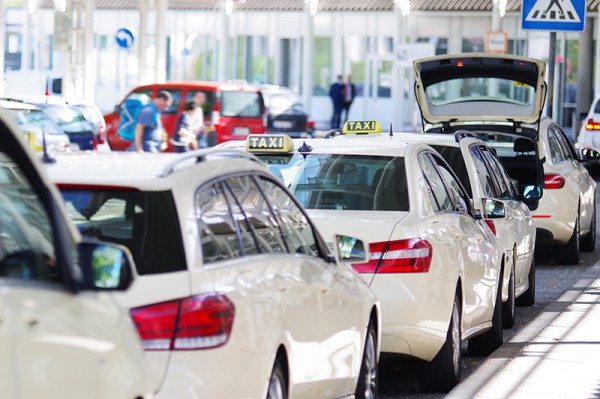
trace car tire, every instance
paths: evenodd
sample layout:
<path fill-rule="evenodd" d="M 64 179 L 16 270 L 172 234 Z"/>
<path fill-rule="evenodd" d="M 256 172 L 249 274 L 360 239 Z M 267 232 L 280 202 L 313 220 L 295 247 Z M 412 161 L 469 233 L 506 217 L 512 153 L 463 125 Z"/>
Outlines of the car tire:
<path fill-rule="evenodd" d="M 287 386 L 285 377 L 282 366 L 277 359 L 272 370 L 267 393 L 267 399 L 287 399 L 288 395 L 287 390 Z"/>
<path fill-rule="evenodd" d="M 487 356 L 500 347 L 503 343 L 502 309 L 502 302 L 501 297 L 502 293 L 501 288 L 501 281 L 499 281 L 492 319 L 492 326 L 488 331 L 483 334 L 470 339 L 468 342 L 468 350 L 472 355 Z"/>
<path fill-rule="evenodd" d="M 513 327 L 515 323 L 515 286 L 514 273 L 511 269 L 511 274 L 509 279 L 508 290 L 508 297 L 507 301 L 502 303 L 502 323 L 504 329 L 509 329 Z"/>
<path fill-rule="evenodd" d="M 355 399 L 372 399 L 377 397 L 378 391 L 378 375 L 377 352 L 377 341 L 375 328 L 372 322 L 370 322 L 367 330 L 365 343 L 357 385 L 355 395 Z"/>
<path fill-rule="evenodd" d="M 531 265 L 530 270 L 528 276 L 529 288 L 519 296 L 516 300 L 516 305 L 521 307 L 528 306 L 526 307 L 533 306 L 535 302 L 535 287 L 536 281 L 535 260 L 535 256 L 533 256 Z"/>
<path fill-rule="evenodd" d="M 459 383 L 461 378 L 461 345 L 462 341 L 461 336 L 459 299 L 455 297 L 450 323 L 448 329 L 446 340 L 444 344 L 434 359 L 430 362 L 424 362 L 420 365 L 420 369 L 418 375 L 418 383 L 421 390 L 427 392 L 447 393 Z"/>
<path fill-rule="evenodd" d="M 555 258 L 558 263 L 562 265 L 574 265 L 579 263 L 580 257 L 580 235 L 579 218 L 578 216 L 575 222 L 575 227 L 572 235 L 569 241 L 564 245 L 555 248 Z"/>
<path fill-rule="evenodd" d="M 594 251 L 596 242 L 596 205 L 594 201 L 594 208 L 593 206 L 594 211 L 590 225 L 590 232 L 586 236 L 581 239 L 580 246 L 581 251 L 586 252 L 590 252 Z"/>

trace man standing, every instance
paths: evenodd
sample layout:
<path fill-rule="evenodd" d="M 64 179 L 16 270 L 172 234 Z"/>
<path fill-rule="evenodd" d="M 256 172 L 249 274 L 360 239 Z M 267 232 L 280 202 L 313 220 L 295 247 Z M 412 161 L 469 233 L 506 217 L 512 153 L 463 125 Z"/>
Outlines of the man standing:
<path fill-rule="evenodd" d="M 329 95 L 332 100 L 333 106 L 333 113 L 331 121 L 331 129 L 339 129 L 341 121 L 341 113 L 344 106 L 344 84 L 342 75 L 337 75 L 337 81 L 333 83 L 330 87 Z"/>
<path fill-rule="evenodd" d="M 203 110 L 204 105 L 206 101 L 206 94 L 202 91 L 198 91 L 193 95 L 192 100 L 197 106 L 197 110 L 194 115 L 190 119 L 190 129 L 198 135 L 197 143 L 199 148 L 205 148 L 209 145 L 208 141 L 208 136 L 211 130 L 210 125 L 208 127 L 205 123 Z M 216 138 L 210 141 L 213 141 L 210 146 L 214 146 L 216 143 Z"/>
<path fill-rule="evenodd" d="M 347 75 L 347 80 L 344 86 L 344 101 L 343 110 L 345 111 L 344 122 L 348 121 L 350 107 L 356 95 L 356 88 L 352 81 L 351 75 Z"/>
<path fill-rule="evenodd" d="M 160 113 L 170 106 L 172 102 L 172 95 L 167 91 L 161 90 L 153 100 L 141 108 L 138 117 L 135 132 L 135 138 L 134 143 L 136 152 L 160 152 L 160 148 L 164 138 L 165 133 L 160 118 Z"/>

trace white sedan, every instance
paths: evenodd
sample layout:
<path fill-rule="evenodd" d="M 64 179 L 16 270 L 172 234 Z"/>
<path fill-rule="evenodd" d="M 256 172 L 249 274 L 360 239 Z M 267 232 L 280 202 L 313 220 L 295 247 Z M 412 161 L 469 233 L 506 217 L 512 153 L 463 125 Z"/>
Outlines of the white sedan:
<path fill-rule="evenodd" d="M 139 276 L 130 290 L 118 298 L 129 311 L 139 331 L 151 368 L 158 398 L 333 398 L 344 397 L 369 398 L 376 395 L 381 326 L 379 303 L 372 291 L 349 265 L 339 263 L 295 199 L 257 159 L 245 153 L 211 149 L 179 154 L 94 153 L 57 157 L 57 162 L 47 167 L 47 172 L 58 185 L 65 200 L 68 213 L 83 235 L 120 243 L 131 249 Z M 333 248 L 349 261 L 366 261 L 368 254 L 358 241 L 350 237 L 338 237 L 343 249 Z"/>
<path fill-rule="evenodd" d="M 480 53 L 467 53 L 426 58 L 413 61 L 416 80 L 415 89 L 422 116 L 429 125 L 423 127 L 426 133 L 453 133 L 459 130 L 468 130 L 475 133 L 497 151 L 498 157 L 519 189 L 527 185 L 544 185 L 543 196 L 539 199 L 526 200 L 537 227 L 536 248 L 554 248 L 556 261 L 563 264 L 575 264 L 579 262 L 580 250 L 589 251 L 594 250 L 596 239 L 596 184 L 581 161 L 599 157 L 596 151 L 585 150 L 585 155 L 577 153 L 563 131 L 551 118 L 541 117 L 546 93 L 545 72 L 545 62 L 541 60 L 504 54 Z"/>
<path fill-rule="evenodd" d="M 342 140 L 323 139 L 297 140 L 286 146 L 287 136 L 279 146 L 273 137 L 250 136 L 247 141 L 248 150 L 255 152 L 298 198 L 329 242 L 334 240 L 334 232 L 360 237 L 370 242 L 370 262 L 353 265 L 381 300 L 383 313 L 382 352 L 411 356 L 425 361 L 419 377 L 420 386 L 426 391 L 449 391 L 460 379 L 461 342 L 468 339 L 470 351 L 487 355 L 502 344 L 501 277 L 504 267 L 503 246 L 482 218 L 476 216 L 470 200 L 445 161 L 429 146 L 422 144 L 409 144 L 400 139 L 383 140 L 379 134 L 375 139 L 366 135 Z M 504 203 L 489 198 L 491 205 L 498 213 L 484 213 L 484 217 L 505 217 Z M 369 122 L 355 125 L 353 131 L 368 131 L 379 124 Z M 228 142 L 221 145 L 230 148 L 240 147 L 243 143 Z"/>

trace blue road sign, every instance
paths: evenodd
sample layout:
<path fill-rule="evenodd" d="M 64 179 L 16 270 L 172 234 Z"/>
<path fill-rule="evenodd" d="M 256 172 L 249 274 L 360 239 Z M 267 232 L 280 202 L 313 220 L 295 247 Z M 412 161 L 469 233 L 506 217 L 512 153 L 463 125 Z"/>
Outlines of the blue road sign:
<path fill-rule="evenodd" d="M 121 28 L 116 32 L 115 39 L 119 47 L 127 49 L 132 47 L 134 42 L 134 35 L 132 31 L 126 28 Z"/>
<path fill-rule="evenodd" d="M 529 30 L 562 31 L 583 31 L 584 29 L 586 6 L 586 0 L 523 0 L 522 9 L 522 29 Z"/>

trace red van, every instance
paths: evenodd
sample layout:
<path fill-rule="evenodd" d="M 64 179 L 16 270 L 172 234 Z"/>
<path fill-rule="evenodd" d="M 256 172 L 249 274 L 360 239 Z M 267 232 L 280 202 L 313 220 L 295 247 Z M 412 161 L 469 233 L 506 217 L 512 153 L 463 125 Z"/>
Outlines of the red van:
<path fill-rule="evenodd" d="M 115 109 L 113 113 L 105 115 L 107 137 L 111 150 L 126 150 L 132 143 L 121 139 L 118 133 L 121 106 L 127 99 L 137 99 L 146 102 L 154 98 L 159 90 L 169 91 L 174 99 L 171 106 L 161 113 L 162 124 L 169 136 L 173 136 L 177 119 L 183 111 L 185 103 L 191 101 L 196 92 L 201 91 L 205 93 L 206 101 L 202 108 L 205 121 L 213 125 L 215 133 L 211 133 L 208 138 L 208 145 L 212 146 L 230 140 L 244 140 L 248 134 L 260 134 L 266 132 L 266 110 L 262 94 L 258 87 L 243 83 L 189 81 L 191 82 L 171 82 L 139 86 L 131 91 Z M 167 151 L 172 151 L 170 140 Z"/>

